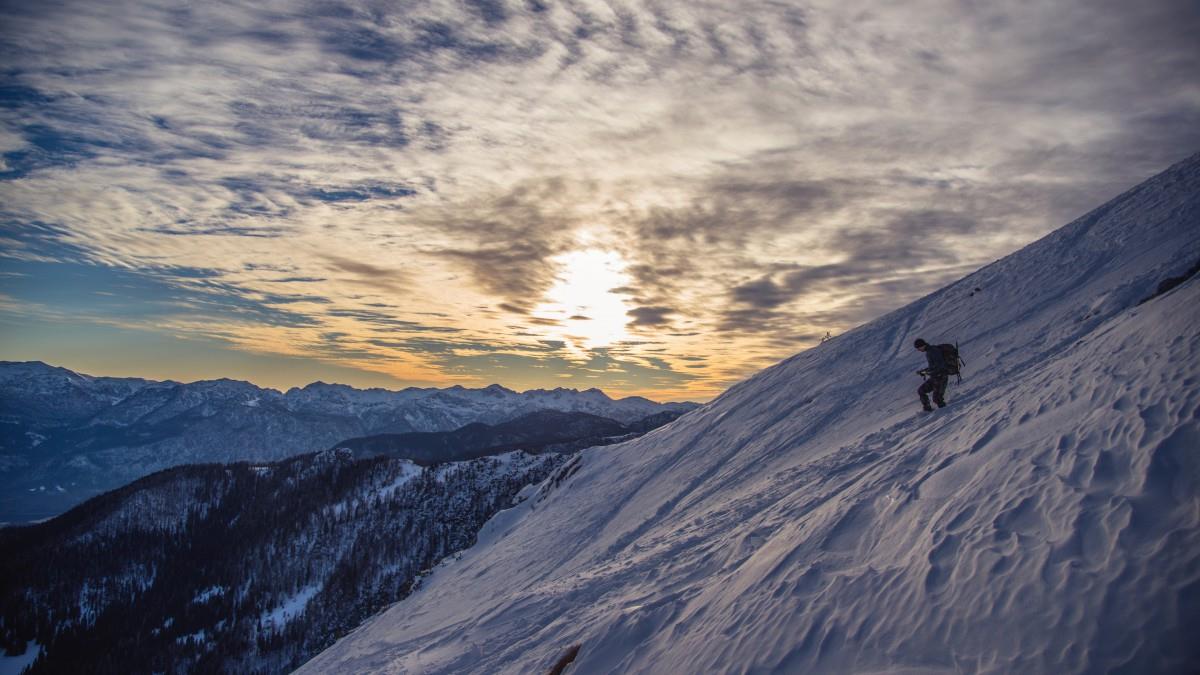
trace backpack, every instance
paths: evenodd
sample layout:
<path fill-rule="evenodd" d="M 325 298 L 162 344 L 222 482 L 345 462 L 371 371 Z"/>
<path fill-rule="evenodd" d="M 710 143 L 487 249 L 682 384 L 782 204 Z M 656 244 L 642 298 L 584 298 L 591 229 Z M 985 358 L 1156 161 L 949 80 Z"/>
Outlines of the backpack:
<path fill-rule="evenodd" d="M 965 365 L 965 361 L 962 360 L 958 349 L 957 344 L 944 343 L 936 346 L 941 351 L 948 369 L 948 374 L 957 376 L 960 383 L 961 381 L 961 368 Z"/>

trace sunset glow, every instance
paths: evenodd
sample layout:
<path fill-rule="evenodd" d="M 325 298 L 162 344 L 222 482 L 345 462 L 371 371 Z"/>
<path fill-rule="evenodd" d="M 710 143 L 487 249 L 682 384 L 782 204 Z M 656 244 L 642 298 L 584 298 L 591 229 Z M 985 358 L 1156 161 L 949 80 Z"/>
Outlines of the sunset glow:
<path fill-rule="evenodd" d="M 554 285 L 547 291 L 545 300 L 536 307 L 531 316 L 555 321 L 560 325 L 548 331 L 548 337 L 560 339 L 569 344 L 579 356 L 598 347 L 608 347 L 630 337 L 627 328 L 629 305 L 626 300 L 627 294 L 612 290 L 628 286 L 631 280 L 625 272 L 626 263 L 617 252 L 594 249 L 586 249 L 563 254 L 551 260 L 562 270 Z"/>
<path fill-rule="evenodd" d="M 7 64 L 0 102 L 0 360 L 42 360 L 88 373 L 185 379 L 233 377 L 284 389 L 318 379 L 367 386 L 599 387 L 613 394 L 705 401 L 751 373 L 913 300 L 1070 220 L 1200 146 L 1195 17 L 1176 3 L 1119 3 L 1092 11 L 1085 3 L 877 3 L 869 9 L 833 0 L 798 3 L 360 3 L 192 3 L 183 11 L 133 0 L 98 3 L 10 3 L 0 10 L 0 42 Z"/>

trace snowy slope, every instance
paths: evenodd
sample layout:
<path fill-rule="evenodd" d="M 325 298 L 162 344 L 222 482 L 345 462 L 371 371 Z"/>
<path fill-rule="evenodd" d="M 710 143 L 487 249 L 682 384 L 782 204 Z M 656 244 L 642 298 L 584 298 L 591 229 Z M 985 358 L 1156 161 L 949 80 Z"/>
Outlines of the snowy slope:
<path fill-rule="evenodd" d="M 303 673 L 544 673 L 573 644 L 583 645 L 569 673 L 836 672 L 1187 672 L 1200 662 L 1200 647 L 1189 639 L 1200 613 L 1200 278 L 1139 306 L 1161 280 L 1189 268 L 1200 256 L 1200 154 L 1031 245 L 905 308 L 782 362 L 735 387 L 702 409 L 628 444 L 586 452 L 540 486 L 541 493 L 495 518 L 463 559 L 440 566 L 417 593 L 356 631 L 302 668 Z M 915 338 L 958 340 L 968 364 L 965 382 L 949 392 L 950 408 L 919 417 L 915 392 L 924 358 L 910 346 Z"/>

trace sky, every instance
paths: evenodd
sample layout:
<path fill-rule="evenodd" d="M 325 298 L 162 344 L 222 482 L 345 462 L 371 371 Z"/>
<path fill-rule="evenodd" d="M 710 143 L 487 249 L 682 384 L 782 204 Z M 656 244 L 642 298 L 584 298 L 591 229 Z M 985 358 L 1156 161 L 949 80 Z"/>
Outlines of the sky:
<path fill-rule="evenodd" d="M 230 377 L 282 389 L 318 380 L 364 386 L 598 387 L 612 394 L 703 401 L 765 366 L 907 303 L 1051 231 L 1200 149 L 1200 8 L 1194 0 L 1031 0 L 739 2 L 491 0 L 401 1 L 18 2 L 0 1 L 0 360 L 40 360 L 93 374 L 185 380 Z"/>

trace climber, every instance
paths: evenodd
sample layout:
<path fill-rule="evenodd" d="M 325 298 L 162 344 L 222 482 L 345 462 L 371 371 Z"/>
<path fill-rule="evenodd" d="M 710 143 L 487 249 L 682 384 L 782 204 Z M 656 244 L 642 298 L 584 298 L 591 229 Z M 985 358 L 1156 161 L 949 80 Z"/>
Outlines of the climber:
<path fill-rule="evenodd" d="M 919 351 L 924 352 L 927 359 L 927 368 L 916 371 L 926 379 L 918 389 L 918 394 L 924 410 L 928 412 L 933 410 L 930 403 L 929 394 L 932 394 L 933 401 L 940 408 L 946 405 L 944 396 L 952 370 L 946 358 L 940 345 L 931 345 L 923 339 L 919 338 L 914 341 L 914 347 Z"/>

